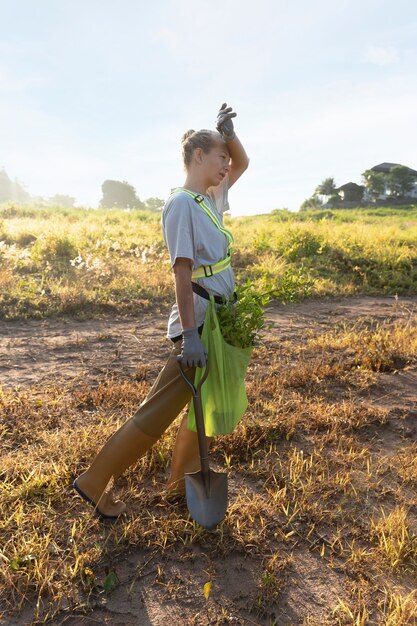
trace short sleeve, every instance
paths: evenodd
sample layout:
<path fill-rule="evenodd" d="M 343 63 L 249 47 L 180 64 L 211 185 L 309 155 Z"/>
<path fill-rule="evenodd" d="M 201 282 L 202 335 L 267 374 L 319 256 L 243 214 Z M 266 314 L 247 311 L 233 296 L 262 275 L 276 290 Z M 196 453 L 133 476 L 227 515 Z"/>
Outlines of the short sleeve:
<path fill-rule="evenodd" d="M 227 174 L 220 184 L 216 186 L 210 187 L 207 194 L 211 199 L 214 203 L 220 215 L 221 215 L 230 209 L 228 201 L 229 175 Z"/>
<path fill-rule="evenodd" d="M 197 245 L 192 209 L 194 208 L 190 204 L 189 199 L 182 194 L 177 194 L 171 197 L 164 209 L 162 217 L 162 226 L 164 239 L 168 249 L 172 267 L 175 263 L 175 260 L 179 257 L 187 258 L 192 260 L 194 269 L 197 266 L 195 260 Z"/>

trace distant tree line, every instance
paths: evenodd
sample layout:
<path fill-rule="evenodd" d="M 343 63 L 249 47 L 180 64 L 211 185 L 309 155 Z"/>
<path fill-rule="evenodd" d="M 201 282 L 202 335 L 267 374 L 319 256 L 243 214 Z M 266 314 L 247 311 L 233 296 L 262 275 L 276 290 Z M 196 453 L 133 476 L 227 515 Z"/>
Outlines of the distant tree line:
<path fill-rule="evenodd" d="M 40 197 L 30 195 L 23 184 L 16 178 L 12 181 L 3 167 L 0 171 L 0 203 L 6 202 L 29 203 L 37 202 L 66 207 L 73 207 L 75 203 L 75 198 L 62 194 L 57 194 L 47 199 Z"/>
<path fill-rule="evenodd" d="M 135 188 L 126 181 L 107 180 L 102 183 L 102 198 L 100 202 L 100 207 L 107 208 L 114 208 L 112 207 L 139 209 L 151 211 L 158 211 L 164 206 L 164 200 L 156 197 L 149 198 L 144 201 L 140 200 Z"/>
<path fill-rule="evenodd" d="M 366 190 L 368 198 L 375 202 L 382 194 L 389 194 L 390 197 L 396 200 L 404 198 L 411 192 L 414 186 L 416 178 L 412 171 L 408 167 L 400 165 L 394 165 L 388 173 L 376 171 L 373 169 L 365 170 L 362 174 L 362 179 L 363 185 L 358 185 L 354 183 L 349 183 L 337 188 L 333 177 L 329 177 L 323 180 L 315 189 L 313 196 L 304 201 L 300 208 L 303 210 L 310 208 L 321 208 L 325 204 L 332 205 L 336 205 L 342 202 L 349 203 L 356 202 L 360 204 L 364 197 L 364 193 Z"/>
<path fill-rule="evenodd" d="M 102 196 L 99 206 L 105 208 L 125 208 L 140 209 L 153 212 L 161 210 L 165 201 L 156 197 L 151 197 L 143 201 L 141 201 L 136 192 L 135 188 L 126 181 L 106 180 L 102 185 Z M 57 194 L 46 199 L 42 197 L 35 197 L 30 195 L 23 184 L 16 179 L 11 180 L 3 167 L 0 171 L 0 203 L 7 202 L 27 203 L 34 202 L 67 208 L 71 208 L 75 206 L 75 198 L 71 196 L 63 194 Z"/>
<path fill-rule="evenodd" d="M 11 180 L 3 167 L 0 171 L 0 203 L 12 200 L 18 202 L 25 202 L 30 200 L 30 194 L 27 192 L 22 183 L 17 180 L 18 179 Z"/>

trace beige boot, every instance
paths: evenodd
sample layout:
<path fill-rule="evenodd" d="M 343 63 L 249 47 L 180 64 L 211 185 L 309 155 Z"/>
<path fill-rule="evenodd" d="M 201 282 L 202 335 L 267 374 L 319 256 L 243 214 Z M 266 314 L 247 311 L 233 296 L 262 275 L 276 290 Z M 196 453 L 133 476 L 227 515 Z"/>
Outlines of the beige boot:
<path fill-rule="evenodd" d="M 170 476 L 167 482 L 166 489 L 166 494 L 185 494 L 185 473 L 194 472 L 200 470 L 200 459 L 197 433 L 188 429 L 187 426 L 188 415 L 186 414 L 183 418 L 177 434 L 172 457 L 171 470 Z M 213 438 L 211 437 L 206 437 L 208 448 Z"/>
<path fill-rule="evenodd" d="M 156 443 L 157 439 L 146 434 L 137 427 L 132 418 L 130 419 L 110 437 L 93 461 L 88 470 L 79 476 L 73 484 L 75 489 L 84 499 L 92 504 L 102 517 L 114 519 L 125 511 L 126 506 L 123 502 L 113 500 L 111 494 L 105 492 L 107 485 L 112 477 L 117 478 L 122 475 L 124 471 L 139 459 L 149 449 Z"/>

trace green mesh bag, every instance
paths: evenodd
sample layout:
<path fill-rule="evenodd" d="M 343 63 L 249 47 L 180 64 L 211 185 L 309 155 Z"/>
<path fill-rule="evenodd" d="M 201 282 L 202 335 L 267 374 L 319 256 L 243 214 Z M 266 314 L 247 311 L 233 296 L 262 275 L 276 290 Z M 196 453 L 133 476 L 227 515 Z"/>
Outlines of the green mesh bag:
<path fill-rule="evenodd" d="M 206 435 L 210 436 L 228 434 L 233 431 L 246 410 L 248 402 L 245 385 L 245 374 L 254 348 L 238 348 L 227 343 L 224 339 L 220 329 L 214 300 L 212 296 L 208 305 L 201 338 L 209 356 L 209 374 L 201 389 L 202 402 Z M 196 431 L 195 415 L 192 401 L 189 408 L 187 425 L 189 430 Z M 195 387 L 204 374 L 204 368 L 196 368 L 194 383 Z"/>

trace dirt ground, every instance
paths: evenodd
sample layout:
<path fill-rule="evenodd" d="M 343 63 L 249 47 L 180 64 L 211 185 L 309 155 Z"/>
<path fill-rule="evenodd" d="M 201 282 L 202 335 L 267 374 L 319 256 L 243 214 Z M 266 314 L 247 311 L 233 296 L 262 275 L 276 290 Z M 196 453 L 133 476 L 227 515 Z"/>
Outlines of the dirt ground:
<path fill-rule="evenodd" d="M 60 379 L 74 384 L 87 382 L 93 386 L 109 374 L 130 377 L 140 374 L 152 382 L 167 354 L 170 344 L 165 338 L 166 316 L 148 313 L 135 319 L 118 317 L 77 322 L 72 319 L 0 322 L 0 385 L 6 388 L 47 385 L 48 381 Z M 220 604 L 229 610 L 229 623 L 244 624 L 272 624 L 271 617 L 264 621 L 245 612 L 245 599 L 255 586 L 254 574 L 259 574 L 261 562 L 255 563 L 257 556 L 229 555 L 225 561 L 196 548 L 194 554 L 186 560 L 179 560 L 172 554 L 162 562 L 163 576 L 158 575 L 158 565 L 151 554 L 142 550 L 125 554 L 118 562 L 117 574 L 121 584 L 88 615 L 63 615 L 52 623 L 70 625 L 108 624 L 112 626 L 185 624 L 222 623 L 210 620 L 210 608 L 202 592 L 204 583 L 209 577 L 214 583 L 212 596 L 217 605 L 216 620 Z M 275 324 L 265 337 L 287 343 L 289 350 L 302 342 L 310 331 L 320 331 L 333 328 L 340 319 L 347 323 L 369 319 L 381 321 L 417 317 L 417 298 L 369 297 L 350 297 L 311 301 L 292 305 L 271 307 L 267 316 Z M 343 596 L 343 582 L 335 569 L 329 573 L 318 552 L 304 550 L 299 559 L 295 551 L 292 567 L 292 584 L 287 586 L 279 604 L 275 623 L 281 626 L 302 624 L 304 618 L 309 612 L 319 619 L 322 608 L 337 604 L 337 595 Z M 410 432 L 405 436 L 415 439 L 417 432 L 417 368 L 415 364 L 390 373 L 378 373 L 378 384 L 367 392 L 369 402 L 388 408 L 392 412 L 408 410 L 410 417 L 406 425 Z M 387 429 L 385 438 L 378 440 L 382 450 L 398 444 L 395 433 Z M 18 620 L 7 624 L 25 624 L 23 614 Z M 236 486 L 230 481 L 230 500 Z"/>
<path fill-rule="evenodd" d="M 136 318 L 117 317 L 80 321 L 71 319 L 18 321 L 0 322 L 0 384 L 6 388 L 21 386 L 46 385 L 48 380 L 83 381 L 91 384 L 102 379 L 104 375 L 113 374 L 131 376 L 145 368 L 150 381 L 156 375 L 168 353 L 170 342 L 165 338 L 167 315 L 148 313 Z M 349 323 L 370 318 L 376 321 L 413 317 L 417 316 L 417 298 L 371 297 L 351 297 L 335 299 L 310 301 L 291 305 L 269 307 L 268 319 L 274 322 L 274 328 L 266 334 L 266 339 L 270 338 L 299 343 L 307 331 L 330 329 L 340 320 Z M 404 387 L 407 388 L 407 376 L 404 376 Z M 414 395 L 411 384 L 410 392 Z"/>

